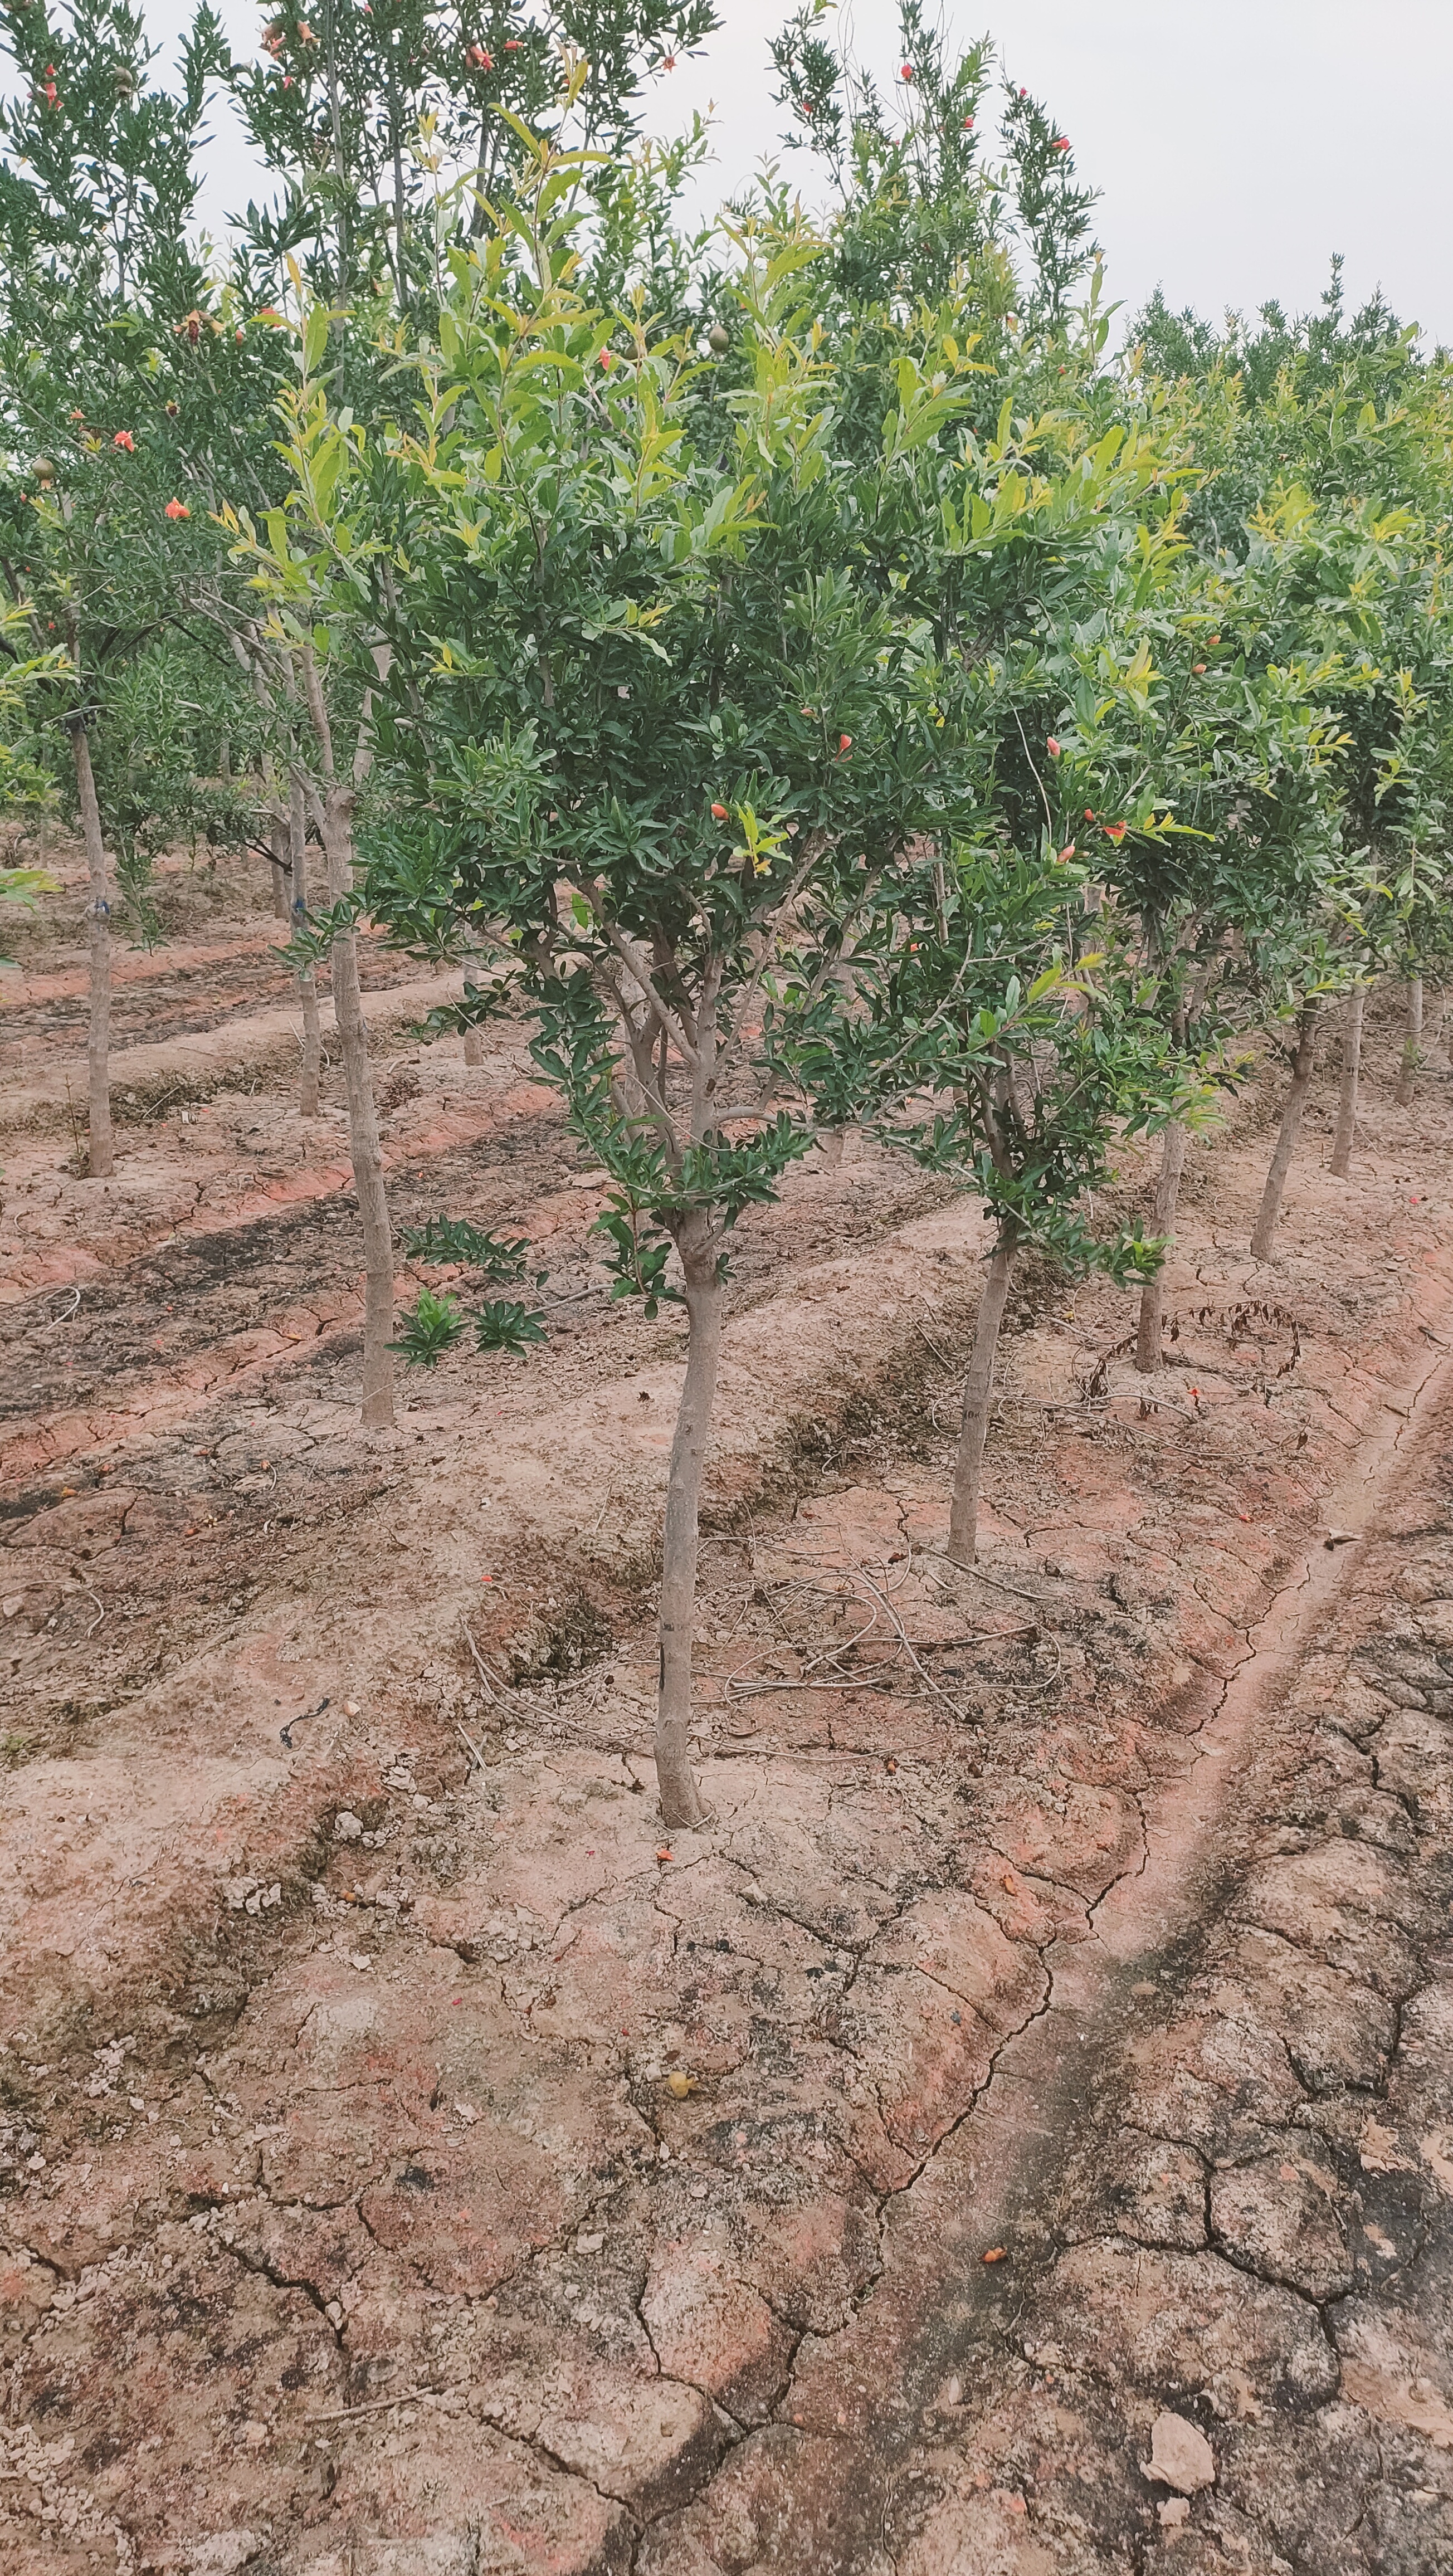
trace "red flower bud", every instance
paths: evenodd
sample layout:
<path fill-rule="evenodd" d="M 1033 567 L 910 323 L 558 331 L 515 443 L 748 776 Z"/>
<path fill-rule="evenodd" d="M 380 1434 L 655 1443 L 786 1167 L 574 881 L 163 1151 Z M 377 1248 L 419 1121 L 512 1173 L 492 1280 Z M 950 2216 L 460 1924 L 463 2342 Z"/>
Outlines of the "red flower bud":
<path fill-rule="evenodd" d="M 1107 837 L 1117 844 L 1122 841 L 1125 836 L 1128 826 L 1123 820 L 1112 824 L 1102 827 Z"/>
<path fill-rule="evenodd" d="M 1056 151 L 1066 152 L 1071 148 L 1068 138 L 1062 136 L 1055 139 L 1053 147 Z"/>
<path fill-rule="evenodd" d="M 134 438 L 131 432 L 127 430 L 122 430 L 115 433 L 113 441 L 114 446 L 128 453 L 133 453 L 135 445 Z"/>
<path fill-rule="evenodd" d="M 1199 662 L 1192 666 L 1194 674 L 1198 676 L 1204 674 L 1207 667 L 1204 662 Z"/>
<path fill-rule="evenodd" d="M 727 819 L 727 808 L 721 802 L 713 802 L 710 809 L 713 818 L 719 821 Z"/>
<path fill-rule="evenodd" d="M 967 131 L 972 129 L 974 124 L 974 116 L 968 115 L 962 119 L 963 130 Z"/>
<path fill-rule="evenodd" d="M 839 739 L 839 753 L 844 755 L 848 753 L 852 746 L 853 737 L 849 734 L 841 733 Z"/>
<path fill-rule="evenodd" d="M 666 72 L 674 71 L 676 64 L 676 58 L 673 53 L 662 57 L 661 69 Z"/>
<path fill-rule="evenodd" d="M 602 368 L 608 371 L 615 362 L 613 353 L 608 349 L 602 348 L 599 354 L 599 362 Z"/>
<path fill-rule="evenodd" d="M 174 497 L 165 506 L 164 514 L 167 519 L 175 521 L 188 519 L 190 515 L 189 508 Z"/>
<path fill-rule="evenodd" d="M 1047 748 L 1049 755 L 1053 758 L 1058 758 L 1061 754 L 1061 746 L 1058 740 L 1051 735 L 1047 739 Z"/>
<path fill-rule="evenodd" d="M 904 62 L 901 67 L 901 77 L 905 83 L 912 83 L 914 76 L 913 64 Z"/>

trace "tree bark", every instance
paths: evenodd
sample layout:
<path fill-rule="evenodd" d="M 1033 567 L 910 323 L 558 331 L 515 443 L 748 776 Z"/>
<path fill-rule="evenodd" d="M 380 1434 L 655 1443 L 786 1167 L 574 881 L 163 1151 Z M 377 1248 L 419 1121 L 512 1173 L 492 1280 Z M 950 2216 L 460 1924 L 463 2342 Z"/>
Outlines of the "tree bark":
<path fill-rule="evenodd" d="M 1252 1234 L 1251 1251 L 1254 1258 L 1268 1262 L 1272 1254 L 1283 1191 L 1296 1143 L 1315 1062 L 1317 1003 L 1311 1000 L 1304 1006 L 1298 1025 L 1298 1038 L 1293 1060 L 1292 1078 L 1284 1108 L 1277 1141 Z"/>
<path fill-rule="evenodd" d="M 89 925 L 88 1112 L 88 1168 L 90 1177 L 108 1177 L 113 1171 L 113 1142 L 109 1082 L 109 1027 L 111 994 L 109 906 L 110 876 L 84 718 L 71 719 L 69 727 L 88 870 Z"/>
<path fill-rule="evenodd" d="M 692 1216 L 677 1241 L 684 1271 L 688 1327 L 687 1366 L 670 1462 L 664 1529 L 659 1632 L 659 1680 L 655 1746 L 658 1785 L 663 1821 L 672 1828 L 698 1824 L 705 1812 L 691 1765 L 690 1744 L 692 1638 L 698 1565 L 700 1499 L 720 1357 L 724 1299 L 717 1248 L 705 1217 Z"/>
<path fill-rule="evenodd" d="M 1188 1139 L 1184 1123 L 1174 1122 L 1166 1129 L 1161 1168 L 1158 1176 L 1152 1229 L 1157 1237 L 1173 1238 L 1178 1197 Z M 1136 1366 L 1141 1374 L 1154 1374 L 1162 1364 L 1163 1266 L 1142 1290 L 1137 1337 Z"/>
<path fill-rule="evenodd" d="M 1337 1125 L 1329 1168 L 1333 1176 L 1347 1178 L 1355 1138 L 1360 1076 L 1360 1059 L 1366 988 L 1358 985 L 1349 996 L 1341 1044 L 1341 1084 Z"/>
<path fill-rule="evenodd" d="M 467 1067 L 479 1068 L 485 1061 L 484 1031 L 482 1027 L 473 1024 L 464 1030 L 464 1062 Z"/>
<path fill-rule="evenodd" d="M 365 1258 L 365 1306 L 361 1421 L 365 1430 L 389 1427 L 394 1420 L 392 1331 L 394 1315 L 394 1269 L 392 1241 L 358 967 L 356 932 L 351 928 L 336 935 L 331 950 L 332 989 L 348 1105 L 352 1167 L 362 1226 Z M 338 904 L 353 888 L 352 789 L 330 780 L 323 801 L 323 834 L 330 904 Z"/>
<path fill-rule="evenodd" d="M 307 1120 L 318 1116 L 321 1057 L 321 1026 L 315 975 L 311 969 L 299 971 L 297 982 L 303 1025 L 303 1044 L 299 1102 L 300 1115 Z M 291 782 L 288 829 L 292 897 L 290 910 L 294 928 L 303 927 L 307 908 L 306 863 L 306 811 L 302 781 L 295 774 Z"/>
<path fill-rule="evenodd" d="M 273 918 L 288 923 L 291 913 L 290 890 L 290 830 L 288 816 L 275 812 L 270 829 L 270 859 Z"/>
<path fill-rule="evenodd" d="M 981 1299 L 966 1382 L 950 1512 L 948 1555 L 953 1562 L 966 1567 L 975 1562 L 978 1510 L 998 1342 L 1018 1243 L 1018 1229 L 1011 1218 L 1003 1224 L 989 1262 Z"/>
<path fill-rule="evenodd" d="M 1421 974 L 1408 979 L 1406 991 L 1406 1011 L 1403 1044 L 1395 1103 L 1402 1108 L 1411 1107 L 1414 1098 L 1415 1076 L 1420 1062 L 1423 1012 L 1423 986 Z"/>

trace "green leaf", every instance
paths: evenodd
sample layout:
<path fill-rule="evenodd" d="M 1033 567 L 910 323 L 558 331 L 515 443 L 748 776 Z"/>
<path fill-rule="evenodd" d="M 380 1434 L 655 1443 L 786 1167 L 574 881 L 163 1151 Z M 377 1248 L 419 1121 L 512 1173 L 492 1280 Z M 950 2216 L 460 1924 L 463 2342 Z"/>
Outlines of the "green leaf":
<path fill-rule="evenodd" d="M 453 1298 L 422 1288 L 413 1308 L 407 1316 L 400 1337 L 389 1344 L 389 1348 L 400 1353 L 410 1364 L 433 1368 L 444 1354 L 461 1338 L 465 1330 L 465 1320 Z"/>

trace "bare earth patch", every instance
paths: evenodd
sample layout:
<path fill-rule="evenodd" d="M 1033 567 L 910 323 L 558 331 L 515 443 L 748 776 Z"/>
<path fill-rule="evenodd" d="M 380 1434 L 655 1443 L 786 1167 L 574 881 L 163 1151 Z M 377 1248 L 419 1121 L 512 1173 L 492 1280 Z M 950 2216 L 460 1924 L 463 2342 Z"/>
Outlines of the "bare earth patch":
<path fill-rule="evenodd" d="M 360 1256 L 338 1103 L 306 1133 L 266 1047 L 186 1073 L 191 988 L 153 978 L 152 1106 L 121 1127 L 115 1181 L 76 1181 L 50 1114 L 76 1046 L 64 950 L 37 937 L 0 1243 L 8 1326 L 0 1389 L 3 2329 L 7 2376 L 0 2533 L 17 2567 L 374 2576 L 637 2570 L 639 2576 L 1020 2576 L 1147 2567 L 1415 2576 L 1453 2565 L 1453 2407 L 1447 2305 L 1453 2153 L 1448 1857 L 1453 1658 L 1453 1305 L 1448 1076 L 1430 1072 L 1411 1117 L 1391 1105 L 1392 1028 L 1369 1032 L 1374 1076 L 1352 1182 L 1324 1175 L 1333 1085 L 1318 1085 L 1274 1268 L 1245 1253 L 1275 1102 L 1258 1092 L 1193 1156 L 1152 1408 L 1129 1364 L 1130 1300 L 1031 1275 L 1018 1296 L 989 1458 L 986 1554 L 972 1577 L 942 1558 L 957 1383 L 978 1297 L 978 1214 L 876 1155 L 805 1171 L 740 1231 L 706 1548 L 697 1723 L 710 1827 L 663 1837 L 649 1764 L 653 1556 L 679 1373 L 677 1327 L 612 1308 L 588 1235 L 600 1197 L 506 1026 L 479 1069 L 408 1037 L 407 969 L 376 1040 L 395 1212 L 463 1214 L 531 1236 L 550 1340 L 529 1363 L 452 1356 L 378 1439 L 355 1431 Z M 269 931 L 224 889 L 188 931 L 266 1015 Z"/>

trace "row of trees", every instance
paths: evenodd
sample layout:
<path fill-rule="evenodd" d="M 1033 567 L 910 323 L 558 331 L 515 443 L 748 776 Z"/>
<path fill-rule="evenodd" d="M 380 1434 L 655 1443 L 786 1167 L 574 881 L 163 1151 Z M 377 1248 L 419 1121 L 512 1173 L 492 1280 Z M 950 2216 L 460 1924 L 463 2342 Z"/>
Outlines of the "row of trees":
<path fill-rule="evenodd" d="M 1268 1258 L 1323 1009 L 1343 1001 L 1343 1173 L 1354 1129 L 1361 998 L 1379 973 L 1418 978 L 1446 941 L 1448 380 L 1383 313 L 1281 324 L 1229 346 L 1154 307 L 1131 356 L 1112 360 L 1087 194 L 1053 119 L 1011 84 L 996 159 L 981 138 L 994 68 L 984 47 L 955 59 L 909 4 L 895 80 L 882 93 L 804 11 L 772 49 L 779 98 L 835 200 L 814 224 L 775 174 L 706 232 L 677 219 L 699 133 L 665 153 L 638 135 L 646 85 L 713 24 L 705 5 L 495 13 L 479 28 L 379 0 L 348 33 L 278 19 L 259 68 L 238 71 L 204 10 L 175 97 L 153 90 L 138 21 L 113 6 L 57 29 L 18 2 L 0 15 L 31 89 L 10 109 L 3 378 L 11 456 L 1 493 L 18 794 L 48 770 L 82 824 L 92 876 L 92 1172 L 110 1169 L 104 997 L 115 893 L 145 922 L 145 864 L 187 809 L 262 850 L 282 887 L 311 1036 L 303 1110 L 317 1106 L 317 966 L 330 962 L 365 1254 L 364 1423 L 390 1420 L 395 1352 L 430 1361 L 466 1328 L 457 1296 L 425 1290 L 402 1334 L 355 949 L 365 912 L 413 954 L 465 962 L 465 1035 L 509 1009 L 610 1188 L 600 1236 L 616 1294 L 685 1308 L 687 1371 L 667 1490 L 657 1771 L 669 1823 L 701 1814 L 688 1743 L 698 1523 L 733 1227 L 820 1138 L 858 1123 L 980 1197 L 992 1238 L 969 1370 L 947 1550 L 971 1564 L 998 1335 L 1015 1263 L 1029 1247 L 1141 1286 L 1140 1368 L 1161 1365 L 1159 1281 L 1186 1146 L 1262 1030 L 1284 1033 L 1292 1079 L 1253 1248 Z M 200 121 L 213 82 L 229 82 L 280 185 L 224 275 L 188 242 Z M 492 1290 L 518 1283 L 522 1254 L 446 1212 L 413 1246 Z M 1118 1227 L 1095 1216 L 1124 1139 L 1162 1138 L 1154 1214 Z M 517 1301 L 486 1295 L 473 1315 L 484 1348 L 521 1349 L 538 1327 Z"/>

